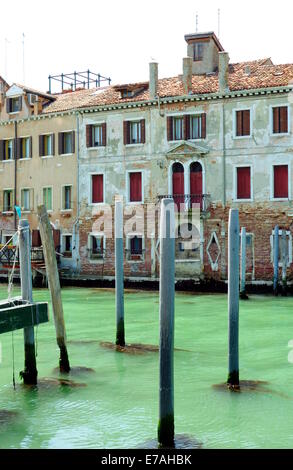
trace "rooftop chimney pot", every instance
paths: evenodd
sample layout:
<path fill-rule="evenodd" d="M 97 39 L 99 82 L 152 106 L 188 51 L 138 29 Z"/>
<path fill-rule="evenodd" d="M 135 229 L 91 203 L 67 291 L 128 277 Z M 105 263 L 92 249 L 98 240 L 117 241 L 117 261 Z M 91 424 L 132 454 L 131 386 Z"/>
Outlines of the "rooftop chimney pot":
<path fill-rule="evenodd" d="M 150 99 L 153 100 L 157 97 L 158 93 L 158 63 L 156 62 L 151 62 L 149 65 L 149 91 Z"/>

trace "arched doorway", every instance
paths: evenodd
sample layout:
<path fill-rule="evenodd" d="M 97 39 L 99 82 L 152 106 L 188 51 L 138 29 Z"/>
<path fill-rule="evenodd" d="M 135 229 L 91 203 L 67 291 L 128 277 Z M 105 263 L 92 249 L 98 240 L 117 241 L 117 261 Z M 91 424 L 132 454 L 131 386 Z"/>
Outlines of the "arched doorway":
<path fill-rule="evenodd" d="M 175 204 L 179 205 L 180 207 L 180 204 L 184 204 L 185 200 L 184 193 L 185 195 L 184 176 L 184 169 L 183 165 L 179 162 L 175 162 L 172 167 L 172 184 L 173 196 Z"/>
<path fill-rule="evenodd" d="M 201 209 L 203 206 L 203 176 L 202 165 L 198 162 L 193 162 L 190 166 L 190 188 L 191 204 L 200 204 Z"/>

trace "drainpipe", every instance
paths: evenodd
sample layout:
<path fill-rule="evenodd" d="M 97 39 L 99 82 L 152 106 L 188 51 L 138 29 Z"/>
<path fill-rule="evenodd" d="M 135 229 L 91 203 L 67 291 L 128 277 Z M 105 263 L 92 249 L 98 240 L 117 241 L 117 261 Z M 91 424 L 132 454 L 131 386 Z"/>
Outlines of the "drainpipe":
<path fill-rule="evenodd" d="M 77 186 L 76 190 L 77 206 L 77 216 L 73 226 L 75 243 L 75 247 L 78 251 L 76 256 L 77 268 L 79 270 L 79 241 L 78 237 L 79 231 L 79 224 L 80 210 L 79 189 L 79 176 L 80 154 L 80 134 L 79 136 L 80 128 L 80 123 L 79 119 L 80 117 L 80 113 L 76 111 L 76 122 L 77 144 L 77 153 L 76 151 L 77 157 Z"/>
<path fill-rule="evenodd" d="M 17 205 L 17 161 L 18 157 L 17 152 L 17 142 L 18 134 L 17 121 L 15 121 L 14 124 L 14 134 L 15 132 L 14 141 L 14 158 L 15 162 L 14 171 L 14 205 Z M 14 211 L 14 229 L 17 230 L 17 214 L 15 208 Z"/>

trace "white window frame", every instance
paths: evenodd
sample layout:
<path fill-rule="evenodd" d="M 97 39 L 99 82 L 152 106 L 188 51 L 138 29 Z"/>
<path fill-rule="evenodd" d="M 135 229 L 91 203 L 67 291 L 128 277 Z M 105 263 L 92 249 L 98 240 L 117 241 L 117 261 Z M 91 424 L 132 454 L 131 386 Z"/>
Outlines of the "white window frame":
<path fill-rule="evenodd" d="M 291 133 L 291 109 L 289 105 L 289 104 L 284 103 L 280 104 L 281 103 L 278 104 L 270 105 L 270 120 L 269 118 L 270 124 L 270 136 L 272 137 L 276 137 L 289 136 Z M 273 130 L 273 110 L 274 108 L 278 108 L 280 107 L 287 107 L 288 109 L 288 132 L 286 133 L 274 133 Z"/>
<path fill-rule="evenodd" d="M 22 191 L 27 190 L 29 191 L 29 206 L 30 206 L 29 210 L 26 210 L 21 207 L 21 211 L 24 213 L 28 213 L 32 212 L 33 208 L 33 202 L 32 197 L 33 199 L 33 193 L 34 189 L 33 188 L 25 187 L 21 187 L 20 190 L 20 204 L 22 201 Z"/>
<path fill-rule="evenodd" d="M 133 170 L 127 170 L 126 173 L 126 200 L 127 204 L 132 205 L 144 204 L 144 170 L 139 170 L 135 169 Z M 133 173 L 141 173 L 141 194 L 142 200 L 140 201 L 130 201 L 130 174 L 132 174 Z"/>
<path fill-rule="evenodd" d="M 128 118 L 123 121 L 132 122 L 140 122 L 144 119 L 146 124 L 146 120 L 145 117 L 138 117 L 134 118 Z M 146 144 L 144 143 L 128 143 L 130 144 L 126 144 L 125 147 L 136 147 L 143 146 Z"/>
<path fill-rule="evenodd" d="M 71 184 L 65 184 L 61 186 L 61 212 L 66 212 L 64 213 L 71 212 L 72 212 L 73 208 L 72 205 L 73 189 L 73 185 Z M 65 187 L 70 187 L 71 189 L 71 207 L 70 209 L 66 209 L 64 208 L 65 204 Z"/>
<path fill-rule="evenodd" d="M 128 264 L 129 263 L 139 263 L 144 262 L 145 258 L 145 235 L 139 232 L 131 232 L 126 235 L 126 252 L 127 256 L 126 256 Z M 135 237 L 140 237 L 142 240 L 142 254 L 140 255 L 132 255 L 135 256 L 140 256 L 140 259 L 136 260 L 132 260 L 131 257 L 131 239 Z"/>
<path fill-rule="evenodd" d="M 70 129 L 72 130 L 67 130 L 59 131 L 63 134 L 70 133 L 74 133 L 74 139 L 76 139 L 76 130 L 74 129 Z M 67 156 L 72 156 L 75 154 L 72 152 L 70 153 L 63 153 L 59 155 L 60 157 Z M 73 147 L 73 142 L 72 145 Z"/>
<path fill-rule="evenodd" d="M 46 186 L 42 187 L 42 204 L 45 205 L 44 200 L 44 189 L 48 189 L 51 188 L 52 207 L 52 209 L 48 209 L 46 208 L 48 213 L 52 213 L 54 210 L 54 205 L 53 190 L 53 186 Z"/>
<path fill-rule="evenodd" d="M 288 262 L 287 267 L 289 268 L 291 265 L 293 261 L 292 242 L 292 235 L 290 231 L 286 230 L 286 235 L 288 238 Z M 273 229 L 270 237 L 271 253 L 271 263 L 274 264 L 274 235 L 275 231 Z M 279 267 L 282 267 L 283 265 L 282 260 L 279 260 Z M 279 230 L 279 238 L 282 234 L 283 230 Z"/>
<path fill-rule="evenodd" d="M 4 142 L 8 141 L 12 141 L 12 158 L 10 159 L 4 159 L 0 162 L 2 163 L 6 163 L 10 162 L 10 163 L 14 161 L 15 159 L 15 154 L 14 156 L 15 151 L 14 144 L 14 138 L 7 138 L 3 139 Z"/>
<path fill-rule="evenodd" d="M 29 154 L 30 156 L 31 150 L 31 142 L 30 137 L 32 136 L 21 136 L 20 139 L 29 139 Z M 19 161 L 27 161 L 33 159 L 29 156 L 27 157 L 23 158 L 19 158 Z M 26 189 L 25 187 L 24 189 Z"/>
<path fill-rule="evenodd" d="M 270 200 L 276 202 L 281 201 L 279 202 L 286 201 L 290 201 L 291 199 L 291 166 L 288 161 L 283 163 L 281 162 L 275 163 L 271 165 L 270 178 Z M 286 198 L 275 198 L 274 195 L 274 167 L 277 166 L 288 166 L 288 197 Z"/>
<path fill-rule="evenodd" d="M 253 180 L 253 165 L 251 164 L 243 164 L 241 165 L 236 165 L 234 166 L 233 177 L 233 201 L 239 203 L 252 202 L 254 201 Z M 237 182 L 237 169 L 240 168 L 247 168 L 249 167 L 250 169 L 250 193 L 251 197 L 248 199 L 238 199 L 237 195 L 238 191 Z"/>
<path fill-rule="evenodd" d="M 45 137 L 50 136 L 52 139 L 52 144 L 51 142 L 52 150 L 53 152 L 53 140 L 54 132 L 50 132 L 52 133 L 48 133 L 40 134 L 40 136 Z M 45 155 L 40 158 L 44 159 L 52 158 L 54 157 L 54 153 L 51 155 Z M 66 153 L 65 155 L 67 155 Z"/>
<path fill-rule="evenodd" d="M 106 173 L 104 172 L 93 172 L 89 173 L 89 175 L 90 180 L 89 183 L 89 197 L 88 195 L 89 206 L 94 206 L 92 207 L 101 206 L 107 203 L 105 202 L 106 194 L 106 189 L 105 191 L 106 185 Z M 103 202 L 95 203 L 92 202 L 92 176 L 96 176 L 94 175 L 103 175 Z"/>
<path fill-rule="evenodd" d="M 73 235 L 74 234 L 65 232 L 61 234 L 61 253 L 65 253 L 66 252 L 65 249 L 66 245 L 65 244 L 65 238 L 66 236 L 70 236 L 71 238 L 71 257 L 65 257 L 65 259 L 71 259 L 73 255 Z"/>
<path fill-rule="evenodd" d="M 105 256 L 106 252 L 106 237 L 105 233 L 101 232 L 90 232 L 88 235 L 88 242 L 87 246 L 88 250 L 88 259 L 90 262 L 91 263 L 104 263 Z M 90 255 L 90 250 L 92 250 L 91 241 L 91 237 L 98 237 L 103 238 L 103 256 L 100 257 L 102 258 L 91 258 Z"/>
<path fill-rule="evenodd" d="M 14 189 L 12 188 L 3 188 L 3 212 L 1 213 L 6 214 L 10 214 L 14 213 L 15 197 L 14 193 Z M 5 211 L 4 208 L 4 192 L 7 191 L 12 191 L 13 202 L 12 206 L 13 206 L 11 211 Z"/>
<path fill-rule="evenodd" d="M 233 117 L 232 121 L 233 133 L 233 139 L 236 140 L 251 139 L 253 135 L 253 108 L 248 106 L 242 106 L 244 107 L 234 108 L 233 111 Z M 237 136 L 237 112 L 239 112 L 240 111 L 249 111 L 250 113 L 250 135 L 244 136 Z"/>

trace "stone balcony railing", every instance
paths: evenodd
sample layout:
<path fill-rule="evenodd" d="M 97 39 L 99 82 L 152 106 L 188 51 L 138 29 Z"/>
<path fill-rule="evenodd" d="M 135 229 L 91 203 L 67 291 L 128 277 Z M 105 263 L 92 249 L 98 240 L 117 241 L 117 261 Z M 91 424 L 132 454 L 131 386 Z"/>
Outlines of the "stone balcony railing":
<path fill-rule="evenodd" d="M 211 202 L 211 198 L 209 194 L 203 194 L 199 195 L 193 194 L 189 194 L 187 195 L 175 195 L 177 196 L 169 195 L 162 195 L 158 196 L 159 201 L 160 200 L 167 198 L 173 199 L 178 208 L 178 211 L 184 211 L 191 210 L 195 204 L 200 207 L 202 213 L 207 213 L 209 209 Z"/>

